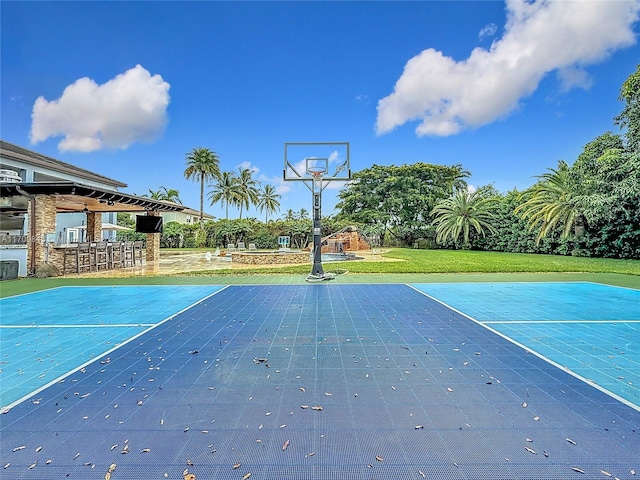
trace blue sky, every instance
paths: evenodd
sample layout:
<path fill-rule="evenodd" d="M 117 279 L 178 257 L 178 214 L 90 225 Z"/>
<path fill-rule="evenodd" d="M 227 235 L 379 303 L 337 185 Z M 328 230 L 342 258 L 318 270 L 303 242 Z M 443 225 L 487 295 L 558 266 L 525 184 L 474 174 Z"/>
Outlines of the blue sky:
<path fill-rule="evenodd" d="M 612 119 L 623 109 L 618 99 L 620 86 L 639 64 L 640 1 L 597 1 L 555 2 L 488 1 L 418 2 L 1 2 L 1 139 L 128 183 L 128 192 L 141 194 L 164 186 L 177 189 L 184 204 L 199 209 L 199 185 L 184 179 L 185 157 L 194 147 L 207 147 L 219 154 L 222 170 L 236 170 L 243 165 L 255 169 L 254 177 L 277 187 L 282 194 L 280 216 L 288 210 L 311 209 L 311 196 L 304 184 L 282 182 L 285 142 L 350 142 L 352 172 L 372 166 L 421 162 L 449 165 L 461 163 L 472 175 L 468 182 L 475 186 L 492 184 L 501 192 L 525 188 L 560 159 L 572 163 L 588 141 L 609 130 L 619 132 Z M 323 213 L 332 213 L 337 199 L 337 188 L 324 190 Z M 224 208 L 205 201 L 205 212 L 224 218 Z M 248 215 L 264 218 L 252 208 Z"/>

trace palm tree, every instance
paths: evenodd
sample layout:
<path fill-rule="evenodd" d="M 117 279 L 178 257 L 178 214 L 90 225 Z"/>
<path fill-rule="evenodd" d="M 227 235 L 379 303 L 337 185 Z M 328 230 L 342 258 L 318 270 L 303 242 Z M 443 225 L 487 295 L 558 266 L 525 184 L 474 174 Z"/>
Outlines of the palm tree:
<path fill-rule="evenodd" d="M 577 190 L 578 186 L 571 179 L 570 167 L 563 161 L 559 161 L 556 169 L 551 169 L 546 173 L 538 177 L 540 181 L 522 195 L 526 200 L 515 209 L 515 213 L 520 215 L 523 220 L 527 221 L 530 231 L 540 228 L 536 241 L 537 244 L 558 225 L 562 226 L 561 238 L 566 238 L 573 230 L 577 237 L 582 234 L 584 226 L 584 218 L 577 206 L 575 201 L 578 194 Z"/>
<path fill-rule="evenodd" d="M 292 221 L 296 219 L 296 215 L 294 211 L 292 209 L 288 209 L 284 217 L 284 221 Z"/>
<path fill-rule="evenodd" d="M 281 196 L 276 193 L 276 188 L 272 185 L 268 184 L 258 193 L 258 200 L 256 204 L 261 213 L 264 209 L 265 213 L 265 223 L 267 223 L 269 213 L 274 213 L 278 210 L 280 206 L 280 202 L 278 200 Z"/>
<path fill-rule="evenodd" d="M 157 200 L 169 201 L 174 203 L 183 204 L 179 198 L 179 191 L 174 189 L 168 189 L 162 185 L 159 190 L 155 190 L 149 189 L 149 194 L 143 194 L 142 196 Z"/>
<path fill-rule="evenodd" d="M 201 147 L 193 149 L 186 157 L 187 167 L 184 172 L 185 179 L 193 179 L 200 182 L 200 227 L 203 228 L 204 192 L 204 187 L 205 181 L 220 178 L 219 158 L 215 153 L 207 148 Z"/>
<path fill-rule="evenodd" d="M 252 178 L 252 171 L 247 168 L 239 168 L 237 179 L 237 182 L 241 197 L 237 203 L 240 209 L 240 219 L 242 219 L 242 215 L 243 207 L 249 208 L 250 204 L 256 204 L 258 200 L 259 189 L 257 188 L 260 183 Z"/>
<path fill-rule="evenodd" d="M 495 198 L 483 196 L 479 191 L 458 190 L 453 197 L 443 200 L 436 205 L 431 213 L 436 216 L 434 223 L 436 227 L 436 241 L 441 244 L 449 238 L 456 243 L 462 233 L 465 248 L 469 246 L 469 236 L 472 229 L 483 236 L 485 228 L 493 233 L 497 232 L 490 222 L 494 217 Z"/>
<path fill-rule="evenodd" d="M 147 197 L 156 200 L 160 200 L 161 194 L 160 190 L 155 190 L 149 189 L 149 194 L 144 194 L 140 195 L 143 197 Z"/>
<path fill-rule="evenodd" d="M 221 201 L 226 207 L 226 218 L 228 221 L 228 210 L 229 204 L 238 204 L 241 200 L 241 195 L 238 186 L 237 179 L 234 172 L 223 172 L 216 183 L 210 186 L 212 189 L 208 196 L 212 205 Z"/>
<path fill-rule="evenodd" d="M 179 204 L 183 204 L 182 203 L 179 197 L 179 191 L 175 189 L 168 189 L 164 186 L 160 186 L 160 200 L 163 200 Z"/>

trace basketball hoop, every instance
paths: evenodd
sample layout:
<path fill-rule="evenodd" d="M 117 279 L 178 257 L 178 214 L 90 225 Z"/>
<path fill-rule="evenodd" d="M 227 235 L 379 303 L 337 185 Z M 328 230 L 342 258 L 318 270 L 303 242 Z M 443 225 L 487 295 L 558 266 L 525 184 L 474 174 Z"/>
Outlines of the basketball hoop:
<path fill-rule="evenodd" d="M 312 175 L 313 179 L 314 182 L 318 182 L 322 180 L 322 175 L 327 172 L 325 168 L 320 166 L 315 166 L 317 167 L 310 167 L 307 169 L 308 173 Z"/>
<path fill-rule="evenodd" d="M 283 181 L 301 181 L 311 191 L 313 199 L 313 265 L 311 273 L 307 276 L 307 281 L 323 281 L 335 278 L 334 274 L 325 273 L 322 267 L 321 249 L 322 243 L 321 230 L 321 201 L 323 188 L 334 180 L 347 181 L 351 179 L 351 175 L 349 155 L 349 142 L 312 142 L 308 143 L 296 142 L 289 142 L 284 144 L 284 162 Z M 338 165 L 333 176 L 328 172 L 331 162 Z"/>
<path fill-rule="evenodd" d="M 324 167 L 309 167 L 308 170 L 309 173 L 315 177 L 316 176 L 320 176 L 327 171 L 326 170 Z"/>
<path fill-rule="evenodd" d="M 313 184 L 314 188 L 311 190 L 314 191 L 317 189 L 322 189 L 322 176 L 327 170 L 325 166 L 321 165 L 317 165 L 313 166 L 308 166 L 307 169 L 308 174 L 311 174 L 313 178 Z"/>

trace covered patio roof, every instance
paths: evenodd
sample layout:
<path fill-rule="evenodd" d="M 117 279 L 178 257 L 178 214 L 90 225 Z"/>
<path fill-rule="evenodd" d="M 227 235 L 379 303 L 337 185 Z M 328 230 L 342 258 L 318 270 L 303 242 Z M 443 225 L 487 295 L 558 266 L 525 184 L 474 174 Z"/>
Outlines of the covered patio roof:
<path fill-rule="evenodd" d="M 72 182 L 54 182 L 8 183 L 0 184 L 0 197 L 17 197 L 27 195 L 47 195 L 55 198 L 57 213 L 90 211 L 95 212 L 130 212 L 145 211 L 174 212 L 183 211 L 186 207 L 182 205 L 124 193 L 113 190 Z M 27 211 L 25 202 L 4 202 L 0 210 L 9 211 Z"/>

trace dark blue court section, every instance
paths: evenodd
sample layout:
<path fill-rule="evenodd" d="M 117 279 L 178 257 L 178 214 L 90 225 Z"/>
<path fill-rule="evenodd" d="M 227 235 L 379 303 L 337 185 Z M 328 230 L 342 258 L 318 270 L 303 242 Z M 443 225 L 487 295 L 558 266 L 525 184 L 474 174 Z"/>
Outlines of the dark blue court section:
<path fill-rule="evenodd" d="M 620 478 L 632 478 L 632 470 L 640 472 L 640 413 L 593 388 L 405 285 L 332 285 L 323 285 L 230 287 L 114 352 L 108 363 L 97 362 L 0 416 L 1 434 L 2 479 L 103 479 L 113 463 L 112 479 L 182 479 L 185 470 L 201 479 L 272 479 L 512 479 L 605 478 L 603 471 Z"/>

